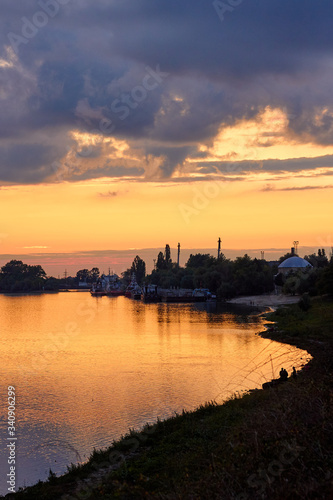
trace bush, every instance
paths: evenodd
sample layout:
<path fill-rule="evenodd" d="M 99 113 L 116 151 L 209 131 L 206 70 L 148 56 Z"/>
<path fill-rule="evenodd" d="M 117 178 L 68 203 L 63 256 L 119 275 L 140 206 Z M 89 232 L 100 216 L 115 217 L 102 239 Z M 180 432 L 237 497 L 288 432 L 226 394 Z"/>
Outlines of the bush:
<path fill-rule="evenodd" d="M 302 311 L 307 311 L 311 308 L 311 304 L 310 297 L 308 293 L 304 293 L 298 303 L 298 305 Z"/>
<path fill-rule="evenodd" d="M 193 275 L 186 275 L 181 278 L 180 287 L 183 288 L 188 289 L 192 289 L 194 288 Z"/>
<path fill-rule="evenodd" d="M 237 292 L 235 286 L 231 283 L 227 282 L 223 282 L 217 291 L 217 295 L 218 299 L 227 300 L 232 298 L 236 296 Z"/>

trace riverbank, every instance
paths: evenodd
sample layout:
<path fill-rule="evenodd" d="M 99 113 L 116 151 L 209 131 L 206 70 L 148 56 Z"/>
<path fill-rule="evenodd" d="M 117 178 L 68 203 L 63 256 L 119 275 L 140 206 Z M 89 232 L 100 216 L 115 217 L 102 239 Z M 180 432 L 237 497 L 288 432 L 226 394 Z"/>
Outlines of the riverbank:
<path fill-rule="evenodd" d="M 299 296 L 291 296 L 280 294 L 264 294 L 266 295 L 261 295 L 238 297 L 227 301 L 228 304 L 235 304 L 240 305 L 253 306 L 263 308 L 263 307 L 276 308 L 282 305 L 294 304 L 298 302 L 300 298 Z"/>
<path fill-rule="evenodd" d="M 277 321 L 277 328 L 271 328 L 264 333 L 265 337 L 292 344 L 307 350 L 314 358 L 296 378 L 269 390 L 256 390 L 240 398 L 234 397 L 221 406 L 210 403 L 193 412 L 187 412 L 144 429 L 140 433 L 132 432 L 107 451 L 93 453 L 89 463 L 79 467 L 71 467 L 70 472 L 58 479 L 51 474 L 48 481 L 7 497 L 15 499 L 98 499 L 102 498 L 139 499 L 143 498 L 172 499 L 277 499 L 294 499 L 331 498 L 333 491 L 333 395 L 332 386 L 333 302 L 327 299 L 314 300 L 308 312 L 301 311 L 296 304 L 269 314 L 268 319 Z"/>

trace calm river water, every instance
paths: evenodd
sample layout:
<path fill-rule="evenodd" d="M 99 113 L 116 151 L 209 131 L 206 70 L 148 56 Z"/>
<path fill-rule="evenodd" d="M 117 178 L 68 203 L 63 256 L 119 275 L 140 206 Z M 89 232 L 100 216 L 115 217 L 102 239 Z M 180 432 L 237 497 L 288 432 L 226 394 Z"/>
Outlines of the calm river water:
<path fill-rule="evenodd" d="M 233 393 L 261 386 L 263 382 L 277 376 L 282 365 L 289 371 L 292 365 L 298 367 L 310 357 L 306 352 L 262 338 L 256 334 L 263 329 L 263 320 L 255 316 L 242 315 L 206 305 L 164 304 L 145 304 L 122 297 L 114 298 L 105 297 L 94 298 L 84 291 L 54 294 L 11 296 L 0 295 L 0 373 L 1 377 L 0 424 L 1 441 L 0 482 L 0 494 L 7 494 L 6 475 L 9 471 L 7 446 L 7 389 L 10 385 L 16 388 L 16 463 L 17 487 L 28 485 L 47 478 L 50 468 L 58 474 L 65 472 L 68 464 L 87 460 L 92 450 L 106 447 L 131 428 L 140 428 L 146 423 L 165 418 L 184 409 L 192 410 L 209 400 L 221 402 Z"/>

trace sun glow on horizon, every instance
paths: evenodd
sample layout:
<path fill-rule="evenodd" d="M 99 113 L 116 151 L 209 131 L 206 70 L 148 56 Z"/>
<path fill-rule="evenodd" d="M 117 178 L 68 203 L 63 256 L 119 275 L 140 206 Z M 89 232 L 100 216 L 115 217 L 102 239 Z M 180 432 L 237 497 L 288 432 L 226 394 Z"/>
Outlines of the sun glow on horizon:
<path fill-rule="evenodd" d="M 1 191 L 3 212 L 12 214 L 10 220 L 3 220 L 1 233 L 8 235 L 0 241 L 1 253 L 17 253 L 21 251 L 66 252 L 85 250 L 93 250 L 160 247 L 167 241 L 181 241 L 184 247 L 210 247 L 217 234 L 221 234 L 227 247 L 238 248 L 290 246 L 289 241 L 297 231 L 298 239 L 314 243 L 321 236 L 326 238 L 330 231 L 330 213 L 332 190 L 328 189 L 309 189 L 309 178 L 306 174 L 298 180 L 298 188 L 288 194 L 288 189 L 293 189 L 294 179 L 286 177 L 271 184 L 267 175 L 249 176 L 249 182 L 240 181 L 228 182 L 217 180 L 209 182 L 164 183 L 135 183 L 102 181 L 53 184 L 38 186 L 17 186 Z M 305 208 L 310 205 L 316 207 L 316 211 L 310 212 Z M 323 176 L 317 182 L 323 182 Z"/>

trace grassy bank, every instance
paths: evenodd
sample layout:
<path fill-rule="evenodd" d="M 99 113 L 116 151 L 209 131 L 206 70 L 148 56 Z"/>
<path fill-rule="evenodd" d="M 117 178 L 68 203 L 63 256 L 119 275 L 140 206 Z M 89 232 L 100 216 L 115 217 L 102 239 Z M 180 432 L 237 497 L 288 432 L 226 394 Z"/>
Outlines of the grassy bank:
<path fill-rule="evenodd" d="M 267 319 L 276 321 L 279 327 L 266 332 L 265 336 L 296 345 L 309 351 L 315 358 L 296 378 L 269 390 L 255 391 L 240 398 L 234 398 L 219 406 L 213 403 L 205 405 L 196 411 L 183 414 L 145 429 L 140 433 L 133 432 L 106 451 L 94 452 L 89 462 L 81 467 L 72 467 L 68 473 L 60 478 L 50 477 L 48 481 L 9 496 L 15 499 L 108 499 L 225 499 L 333 499 L 333 387 L 332 382 L 333 360 L 333 302 L 327 299 L 313 301 L 310 311 L 304 312 L 296 304 L 269 314 Z"/>

